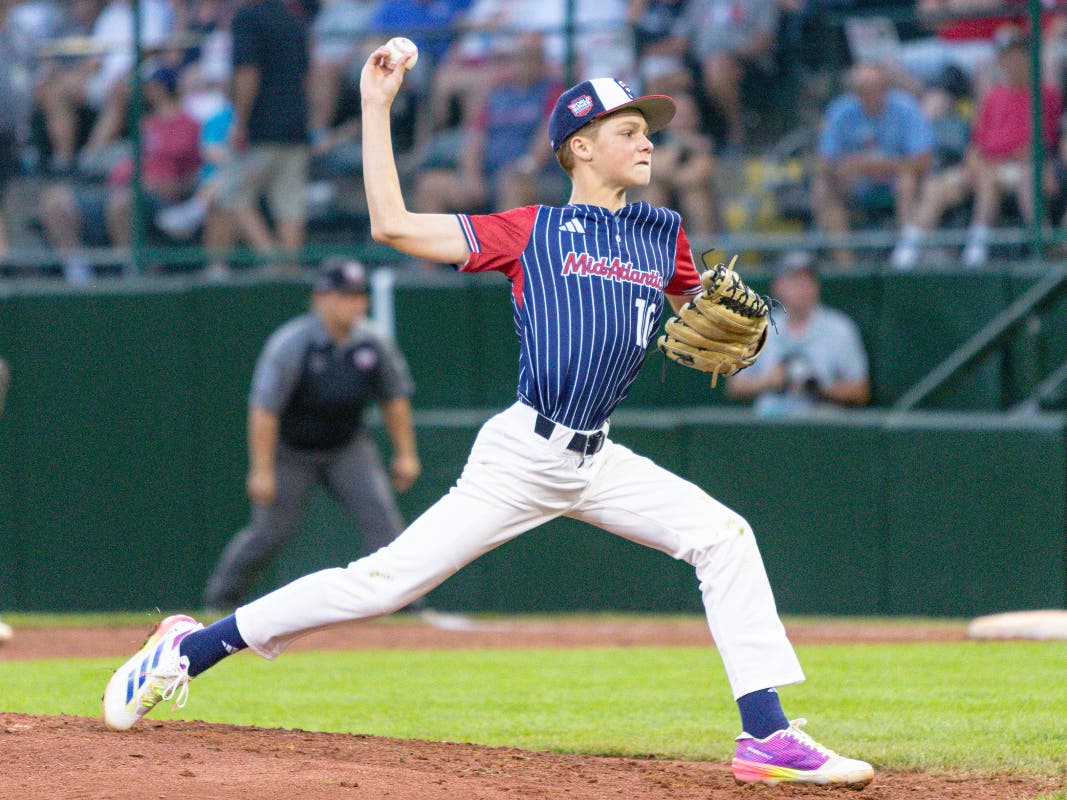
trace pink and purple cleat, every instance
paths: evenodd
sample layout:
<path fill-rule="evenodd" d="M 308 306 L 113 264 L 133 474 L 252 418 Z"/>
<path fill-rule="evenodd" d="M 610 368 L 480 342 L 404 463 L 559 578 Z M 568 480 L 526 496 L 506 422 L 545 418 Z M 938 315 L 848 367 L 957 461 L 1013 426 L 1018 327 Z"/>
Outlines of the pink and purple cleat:
<path fill-rule="evenodd" d="M 772 786 L 782 783 L 801 783 L 861 788 L 872 780 L 874 771 L 869 763 L 843 757 L 821 745 L 800 729 L 806 722 L 805 718 L 791 721 L 789 729 L 778 731 L 763 739 L 757 739 L 744 732 L 738 738 L 732 769 L 737 783 L 759 783 Z"/>

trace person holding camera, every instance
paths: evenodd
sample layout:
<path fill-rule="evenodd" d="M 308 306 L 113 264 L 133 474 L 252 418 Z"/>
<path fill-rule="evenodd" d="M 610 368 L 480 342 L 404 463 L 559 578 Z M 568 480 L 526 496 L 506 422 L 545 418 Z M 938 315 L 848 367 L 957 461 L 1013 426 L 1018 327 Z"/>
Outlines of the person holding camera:
<path fill-rule="evenodd" d="M 843 312 L 821 305 L 820 284 L 813 254 L 807 251 L 789 251 L 780 259 L 770 291 L 786 312 L 777 318 L 760 359 L 751 367 L 730 378 L 727 384 L 727 394 L 737 400 L 754 400 L 754 411 L 761 416 L 785 416 L 825 406 L 864 406 L 871 396 L 868 360 L 858 326 Z"/>

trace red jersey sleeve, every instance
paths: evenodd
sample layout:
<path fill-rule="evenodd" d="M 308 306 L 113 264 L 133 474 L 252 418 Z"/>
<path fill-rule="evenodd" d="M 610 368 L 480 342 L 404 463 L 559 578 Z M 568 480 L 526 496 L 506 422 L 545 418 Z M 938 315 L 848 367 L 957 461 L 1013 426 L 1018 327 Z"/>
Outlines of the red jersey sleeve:
<path fill-rule="evenodd" d="M 499 271 L 513 279 L 517 278 L 521 269 L 520 258 L 529 241 L 538 210 L 538 206 L 526 206 L 501 213 L 482 215 L 457 214 L 471 254 L 467 261 L 458 268 L 461 272 Z"/>
<path fill-rule="evenodd" d="M 666 294 L 676 295 L 696 295 L 702 290 L 699 274 L 693 260 L 690 244 L 683 228 L 679 227 L 676 249 L 674 275 L 664 290 Z"/>

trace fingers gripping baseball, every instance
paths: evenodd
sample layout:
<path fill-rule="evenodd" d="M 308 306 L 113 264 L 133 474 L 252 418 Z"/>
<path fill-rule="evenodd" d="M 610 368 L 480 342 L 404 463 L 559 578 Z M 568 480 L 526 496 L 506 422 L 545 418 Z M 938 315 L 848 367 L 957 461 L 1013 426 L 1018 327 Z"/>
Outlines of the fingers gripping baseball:
<path fill-rule="evenodd" d="M 406 72 L 414 67 L 418 59 L 418 48 L 412 41 L 404 37 L 395 37 L 374 50 L 367 59 L 361 74 L 360 89 L 364 102 L 391 102 L 399 90 Z"/>
<path fill-rule="evenodd" d="M 383 46 L 387 51 L 383 59 L 387 63 L 383 64 L 392 70 L 402 66 L 405 71 L 410 71 L 416 64 L 419 56 L 418 49 L 414 42 L 404 37 L 394 37 Z"/>

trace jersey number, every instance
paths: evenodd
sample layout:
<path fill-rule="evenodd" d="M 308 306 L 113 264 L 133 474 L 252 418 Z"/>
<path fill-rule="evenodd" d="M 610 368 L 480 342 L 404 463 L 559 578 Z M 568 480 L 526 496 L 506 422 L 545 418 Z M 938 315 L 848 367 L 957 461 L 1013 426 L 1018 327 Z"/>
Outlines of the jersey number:
<path fill-rule="evenodd" d="M 634 301 L 637 309 L 636 340 L 636 345 L 643 349 L 647 348 L 653 332 L 652 325 L 657 309 L 656 305 L 642 298 L 639 298 Z"/>

